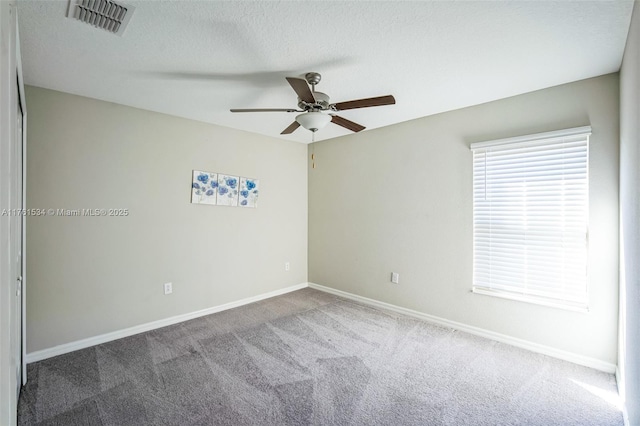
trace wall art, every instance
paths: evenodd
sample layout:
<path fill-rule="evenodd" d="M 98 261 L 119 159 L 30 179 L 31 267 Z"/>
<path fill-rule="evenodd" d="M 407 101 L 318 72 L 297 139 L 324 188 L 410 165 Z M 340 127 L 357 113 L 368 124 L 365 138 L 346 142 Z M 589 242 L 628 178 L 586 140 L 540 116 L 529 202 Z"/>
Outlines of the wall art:
<path fill-rule="evenodd" d="M 193 170 L 192 174 L 191 195 L 191 203 L 252 208 L 257 208 L 257 204 L 259 193 L 259 180 L 257 179 L 203 171 Z"/>
<path fill-rule="evenodd" d="M 217 205 L 232 206 L 238 206 L 238 199 L 239 177 L 222 174 L 218 174 L 218 186 Z"/>
<path fill-rule="evenodd" d="M 259 180 L 245 177 L 240 177 L 239 203 L 239 207 L 243 207 L 256 208 L 259 192 Z"/>
<path fill-rule="evenodd" d="M 217 200 L 218 178 L 217 173 L 213 173 L 195 170 L 193 170 L 192 184 L 191 201 L 192 203 L 205 204 L 210 204 L 215 205 Z"/>

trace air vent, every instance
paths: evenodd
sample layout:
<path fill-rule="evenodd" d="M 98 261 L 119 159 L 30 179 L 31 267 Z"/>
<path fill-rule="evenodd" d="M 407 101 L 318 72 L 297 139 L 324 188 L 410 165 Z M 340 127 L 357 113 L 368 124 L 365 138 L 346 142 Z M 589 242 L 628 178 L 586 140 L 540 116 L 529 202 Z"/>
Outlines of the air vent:
<path fill-rule="evenodd" d="M 117 35 L 122 35 L 128 23 L 135 8 L 131 6 L 126 5 L 109 0 L 69 0 L 69 5 L 67 17 L 76 19 L 91 25 L 97 28 L 103 29 Z"/>

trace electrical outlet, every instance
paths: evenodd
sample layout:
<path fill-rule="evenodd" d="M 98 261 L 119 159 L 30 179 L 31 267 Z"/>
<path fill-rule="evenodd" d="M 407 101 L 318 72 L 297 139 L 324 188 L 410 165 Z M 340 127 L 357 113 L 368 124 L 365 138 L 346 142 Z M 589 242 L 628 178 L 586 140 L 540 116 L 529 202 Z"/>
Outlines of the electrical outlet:
<path fill-rule="evenodd" d="M 286 272 L 290 271 L 290 264 L 289 262 L 285 262 L 285 271 L 288 271 Z"/>
<path fill-rule="evenodd" d="M 391 282 L 397 284 L 399 283 L 399 273 L 392 272 L 391 275 Z"/>
<path fill-rule="evenodd" d="M 167 295 L 172 293 L 172 283 L 170 282 L 164 284 L 164 294 Z"/>

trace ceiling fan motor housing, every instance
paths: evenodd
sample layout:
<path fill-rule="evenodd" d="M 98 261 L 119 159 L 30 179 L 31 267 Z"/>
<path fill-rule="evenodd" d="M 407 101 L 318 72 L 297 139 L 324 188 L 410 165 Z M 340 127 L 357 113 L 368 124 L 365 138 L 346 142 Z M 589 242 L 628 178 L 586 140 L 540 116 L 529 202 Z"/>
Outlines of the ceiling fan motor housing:
<path fill-rule="evenodd" d="M 330 97 L 326 94 L 322 92 L 317 92 L 312 92 L 315 99 L 315 103 L 308 103 L 303 101 L 299 99 L 298 107 L 306 111 L 323 110 L 328 110 L 330 107 Z"/>

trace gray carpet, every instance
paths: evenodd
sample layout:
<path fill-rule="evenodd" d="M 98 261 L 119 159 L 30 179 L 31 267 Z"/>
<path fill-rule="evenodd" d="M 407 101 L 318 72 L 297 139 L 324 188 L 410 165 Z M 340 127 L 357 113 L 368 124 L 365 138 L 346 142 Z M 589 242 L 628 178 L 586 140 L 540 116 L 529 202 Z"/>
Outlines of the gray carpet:
<path fill-rule="evenodd" d="M 308 288 L 264 301 L 41 361 L 28 366 L 29 380 L 19 400 L 19 425 L 98 425 L 131 426 L 154 425 L 392 425 L 624 425 L 620 411 L 597 395 L 617 390 L 612 375 L 353 302 Z"/>

